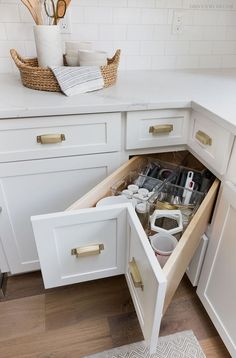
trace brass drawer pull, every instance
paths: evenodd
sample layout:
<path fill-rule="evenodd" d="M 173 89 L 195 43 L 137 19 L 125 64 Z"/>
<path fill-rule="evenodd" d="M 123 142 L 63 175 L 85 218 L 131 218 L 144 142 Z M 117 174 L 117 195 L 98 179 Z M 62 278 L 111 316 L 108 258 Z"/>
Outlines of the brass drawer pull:
<path fill-rule="evenodd" d="M 149 128 L 149 133 L 156 134 L 158 134 L 169 133 L 173 131 L 173 125 L 171 124 L 161 124 L 163 125 L 159 125 L 151 126 Z"/>
<path fill-rule="evenodd" d="M 198 141 L 204 145 L 208 145 L 211 146 L 212 144 L 212 138 L 202 131 L 199 130 L 196 134 L 195 137 Z"/>
<path fill-rule="evenodd" d="M 143 291 L 144 287 L 140 273 L 136 262 L 134 258 L 133 257 L 131 262 L 129 262 L 129 268 L 131 276 L 133 283 L 136 288 L 141 288 Z"/>
<path fill-rule="evenodd" d="M 75 248 L 71 250 L 71 255 L 75 255 L 77 258 L 81 257 L 85 257 L 95 255 L 99 255 L 104 248 L 104 244 L 92 244 L 94 245 L 90 245 L 82 247 Z"/>
<path fill-rule="evenodd" d="M 37 136 L 37 142 L 43 144 L 48 144 L 59 143 L 63 141 L 65 141 L 65 135 L 63 134 L 43 134 L 45 135 L 41 135 Z"/>

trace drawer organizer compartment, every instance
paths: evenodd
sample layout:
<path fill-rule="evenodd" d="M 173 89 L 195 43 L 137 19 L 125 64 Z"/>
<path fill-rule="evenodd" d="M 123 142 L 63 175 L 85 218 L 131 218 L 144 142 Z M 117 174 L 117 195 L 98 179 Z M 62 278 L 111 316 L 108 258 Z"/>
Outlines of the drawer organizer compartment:
<path fill-rule="evenodd" d="M 156 348 L 161 319 L 167 308 L 199 244 L 211 216 L 219 184 L 218 180 L 210 177 L 208 183 L 209 190 L 198 191 L 190 188 L 190 194 L 186 196 L 188 189 L 180 184 L 186 181 L 186 175 L 190 172 L 195 173 L 191 180 L 197 183 L 197 178 L 201 176 L 202 182 L 198 182 L 197 190 L 203 188 L 203 183 L 206 173 L 204 166 L 186 151 L 154 155 L 151 159 L 145 156 L 133 157 L 126 163 L 71 206 L 64 212 L 37 216 L 32 218 L 33 227 L 44 281 L 47 288 L 101 278 L 119 274 L 125 274 L 143 334 L 146 341 L 150 346 L 151 353 Z M 172 225 L 172 227 L 164 227 L 165 231 L 176 229 L 169 215 L 176 211 L 180 214 L 181 210 L 186 210 L 185 214 L 188 225 L 184 222 L 182 213 L 182 227 L 176 246 L 165 264 L 160 265 L 153 249 L 154 244 L 152 236 L 156 234 L 154 226 Z M 152 194 L 147 199 L 134 198 L 130 199 L 121 194 L 123 202 L 113 205 L 122 192 L 130 185 L 138 185 L 147 191 L 147 183 Z M 155 163 L 159 165 L 164 162 L 155 178 L 147 172 L 148 165 Z M 159 218 L 155 210 L 167 209 L 168 205 L 176 210 L 166 210 L 168 215 Z M 148 208 L 148 215 L 144 216 L 141 208 L 137 209 L 139 204 Z M 177 224 L 181 227 L 181 222 L 176 215 Z M 149 228 L 149 215 L 153 226 Z M 109 202 L 104 205 L 105 200 Z"/>
<path fill-rule="evenodd" d="M 163 261 L 165 255 L 165 264 L 171 252 L 169 243 L 178 242 L 192 219 L 212 184 L 215 178 L 211 172 L 203 167 L 197 170 L 181 165 L 174 164 L 150 157 L 146 157 L 137 170 L 132 171 L 112 185 L 110 189 L 112 196 L 105 197 L 98 201 L 96 206 L 101 206 L 113 204 L 130 202 L 133 206 L 148 237 L 151 244 L 162 267 L 164 266 Z M 184 164 L 188 157 L 192 157 L 189 153 L 181 160 Z M 167 251 L 163 251 L 165 247 Z"/>

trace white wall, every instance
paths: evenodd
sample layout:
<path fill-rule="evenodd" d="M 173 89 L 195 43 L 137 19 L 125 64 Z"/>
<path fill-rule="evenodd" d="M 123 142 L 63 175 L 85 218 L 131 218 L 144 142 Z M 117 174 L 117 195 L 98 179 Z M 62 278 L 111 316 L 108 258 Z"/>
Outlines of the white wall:
<path fill-rule="evenodd" d="M 192 68 L 213 67 L 236 67 L 236 0 L 92 0 L 72 0 L 70 8 L 72 23 L 72 36 L 65 35 L 64 39 L 70 39 L 93 41 L 95 48 L 107 50 L 111 55 L 117 47 L 122 49 L 122 59 L 121 68 L 126 69 Z M 30 56 L 35 54 L 31 19 L 25 7 L 17 0 L 0 0 L 0 72 L 7 72 L 12 71 L 14 67 L 9 57 L 9 48 L 15 48 L 24 56 Z M 172 20 L 176 11 L 182 11 L 184 16 L 184 28 L 182 35 L 172 35 Z M 204 9 L 205 5 L 214 9 Z"/>

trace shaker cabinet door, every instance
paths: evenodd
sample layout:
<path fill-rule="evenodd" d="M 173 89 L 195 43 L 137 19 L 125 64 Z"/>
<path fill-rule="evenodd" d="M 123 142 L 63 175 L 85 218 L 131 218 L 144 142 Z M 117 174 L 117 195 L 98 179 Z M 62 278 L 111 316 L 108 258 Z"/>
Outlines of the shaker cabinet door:
<path fill-rule="evenodd" d="M 80 197 L 108 175 L 119 163 L 119 154 L 113 153 L 90 156 L 78 156 L 19 162 L 5 163 L 0 163 L 0 203 L 1 208 L 0 217 L 0 234 L 3 247 L 9 266 L 9 270 L 13 274 L 36 270 L 40 268 L 36 246 L 31 224 L 30 216 L 39 214 L 43 214 L 65 210 L 69 205 L 73 203 L 75 197 Z"/>
<path fill-rule="evenodd" d="M 216 327 L 221 337 L 229 351 L 232 357 L 236 357 L 236 317 L 235 313 L 236 293 L 236 282 L 235 278 L 236 268 L 236 262 L 235 258 L 236 246 L 235 234 L 236 230 L 236 185 L 226 181 L 223 190 L 215 218 L 207 252 L 197 291 L 200 298 L 211 319 Z"/>
<path fill-rule="evenodd" d="M 157 344 L 165 297 L 167 280 L 162 270 L 150 245 L 148 239 L 136 214 L 132 207 L 128 212 L 128 230 L 129 234 L 128 241 L 128 263 L 126 271 L 126 278 L 136 311 L 146 344 L 148 344 L 151 353 L 155 352 Z"/>
<path fill-rule="evenodd" d="M 160 267 L 156 262 L 155 256 L 148 241 L 147 237 L 131 204 L 116 205 L 71 211 L 32 217 L 31 218 L 45 286 L 47 288 L 82 282 L 121 274 L 125 274 L 136 311 L 145 340 L 152 352 L 156 349 L 165 295 L 166 280 Z"/>
<path fill-rule="evenodd" d="M 75 211 L 69 211 L 58 213 L 31 217 L 44 283 L 46 288 L 66 285 L 122 274 L 125 272 L 125 262 L 126 242 L 127 233 L 126 226 L 126 207 L 119 207 L 86 209 Z"/>

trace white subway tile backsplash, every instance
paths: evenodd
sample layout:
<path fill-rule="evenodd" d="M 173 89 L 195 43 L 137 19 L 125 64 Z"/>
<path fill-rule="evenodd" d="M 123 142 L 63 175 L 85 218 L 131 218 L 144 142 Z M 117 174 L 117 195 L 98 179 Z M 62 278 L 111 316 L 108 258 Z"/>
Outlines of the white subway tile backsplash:
<path fill-rule="evenodd" d="M 129 70 L 146 69 L 151 67 L 151 57 L 149 56 L 127 56 L 126 59 L 126 68 Z"/>
<path fill-rule="evenodd" d="M 10 59 L 11 58 L 1 58 L 0 56 L 0 73 L 8 73 L 12 71 L 12 63 Z"/>
<path fill-rule="evenodd" d="M 192 42 L 193 42 L 204 39 L 203 38 L 203 32 L 205 31 L 206 27 L 196 26 L 184 26 L 184 29 L 182 34 L 181 35 L 181 39 L 184 40 L 189 40 Z M 178 38 L 180 37 L 179 35 Z"/>
<path fill-rule="evenodd" d="M 16 41 L 12 41 L 6 40 L 4 41 L 0 41 L 0 57 L 9 57 L 9 55 L 10 49 L 15 48 L 16 48 L 20 55 L 24 56 L 26 55 L 25 46 L 25 42 L 21 41 L 22 42 Z"/>
<path fill-rule="evenodd" d="M 189 52 L 190 42 L 188 41 L 168 41 L 166 42 L 165 53 L 167 55 L 187 55 Z"/>
<path fill-rule="evenodd" d="M 91 7 L 96 6 L 94 7 L 98 6 L 98 0 L 76 0 L 78 1 L 78 5 L 81 6 L 87 7 Z"/>
<path fill-rule="evenodd" d="M 226 40 L 235 40 L 236 38 L 236 26 L 231 26 L 232 27 L 227 27 L 225 34 L 226 34 Z M 236 25 L 236 23 L 234 24 Z"/>
<path fill-rule="evenodd" d="M 218 25 L 227 26 L 235 26 L 236 22 L 236 12 L 234 11 L 231 12 L 227 11 L 223 11 L 219 13 Z"/>
<path fill-rule="evenodd" d="M 32 40 L 34 37 L 33 32 L 33 28 L 32 24 L 28 23 L 7 23 L 6 26 L 7 39 L 10 40 L 19 40 L 17 41 Z"/>
<path fill-rule="evenodd" d="M 99 26 L 98 25 L 90 24 L 73 24 L 73 31 L 71 37 L 72 40 L 77 41 L 75 40 L 82 41 L 91 41 L 98 40 L 99 28 Z"/>
<path fill-rule="evenodd" d="M 145 8 L 155 8 L 155 1 L 157 0 L 128 0 L 128 7 Z"/>
<path fill-rule="evenodd" d="M 213 26 L 219 23 L 219 17 L 220 13 L 217 11 L 210 11 L 210 12 L 206 10 L 195 10 L 193 13 L 193 25 L 209 26 L 211 25 Z"/>
<path fill-rule="evenodd" d="M 147 55 L 151 56 L 156 55 L 164 55 L 165 49 L 165 42 L 163 41 L 143 41 L 140 46 L 140 52 L 141 56 L 143 55 Z"/>
<path fill-rule="evenodd" d="M 138 41 L 129 41 L 125 40 L 127 41 L 114 41 L 113 44 L 115 49 L 122 49 L 122 55 L 121 57 L 129 55 L 140 55 L 140 42 Z"/>
<path fill-rule="evenodd" d="M 224 55 L 224 54 L 228 55 L 232 55 L 236 54 L 236 41 L 215 41 L 213 44 L 213 54 L 220 54 Z"/>
<path fill-rule="evenodd" d="M 76 6 L 72 6 L 70 10 L 71 10 L 70 13 L 71 21 L 73 24 L 77 24 L 84 23 L 85 21 L 84 8 L 82 7 Z"/>
<path fill-rule="evenodd" d="M 120 69 L 154 69 L 197 68 L 207 68 L 236 67 L 236 5 L 233 10 L 225 9 L 197 9 L 191 8 L 191 0 L 72 0 L 70 7 L 72 34 L 62 35 L 63 40 L 91 41 L 96 49 L 107 51 L 111 57 L 117 48 L 121 48 L 122 51 Z M 27 9 L 19 0 L 0 0 L 0 72 L 12 71 L 15 67 L 9 56 L 9 49 L 15 47 L 22 56 L 36 56 L 33 32 L 33 21 Z M 173 33 L 173 20 L 176 14 L 181 12 L 183 31 L 179 34 Z"/>
<path fill-rule="evenodd" d="M 225 40 L 226 38 L 226 29 L 225 27 L 213 26 L 208 26 L 206 27 L 202 27 L 202 39 L 205 40 L 213 40 L 218 41 Z M 235 38 L 236 40 L 236 37 Z"/>
<path fill-rule="evenodd" d="M 236 66 L 236 55 L 231 56 L 227 55 L 223 55 L 225 56 L 222 56 L 222 67 L 231 68 L 235 68 Z"/>
<path fill-rule="evenodd" d="M 182 8 L 182 0 L 156 0 L 156 6 L 159 8 Z"/>
<path fill-rule="evenodd" d="M 172 69 L 176 68 L 176 57 L 174 56 L 152 56 L 152 63 L 151 67 L 153 70 L 166 69 Z"/>
<path fill-rule="evenodd" d="M 113 20 L 115 24 L 138 24 L 140 23 L 141 15 L 141 10 L 138 8 L 113 8 Z"/>
<path fill-rule="evenodd" d="M 130 40 L 136 40 L 143 41 L 152 39 L 154 31 L 154 26 L 152 25 L 128 25 L 127 30 L 127 39 Z"/>
<path fill-rule="evenodd" d="M 126 25 L 121 25 L 113 24 L 111 25 L 100 25 L 100 30 L 99 35 L 100 39 L 107 40 L 121 40 L 125 41 L 126 39 L 126 35 L 127 29 Z"/>
<path fill-rule="evenodd" d="M 194 68 L 199 67 L 199 56 L 178 56 L 176 62 L 176 68 L 180 69 L 189 68 Z"/>
<path fill-rule="evenodd" d="M 103 24 L 112 23 L 112 8 L 100 7 L 92 7 L 90 8 L 85 8 L 85 14 L 84 12 L 85 19 L 85 23 L 92 24 Z"/>
<path fill-rule="evenodd" d="M 202 68 L 220 68 L 221 66 L 222 60 L 221 56 L 207 55 L 205 56 L 200 56 L 199 59 L 199 67 Z"/>
<path fill-rule="evenodd" d="M 5 24 L 0 23 L 0 40 L 7 40 L 7 38 Z M 1 58 L 1 54 L 0 52 L 0 56 Z"/>
<path fill-rule="evenodd" d="M 165 25 L 155 25 L 154 27 L 153 36 L 153 40 L 163 40 L 163 41 L 172 39 L 172 26 L 167 24 Z"/>
<path fill-rule="evenodd" d="M 36 56 L 36 52 L 35 43 L 34 41 L 25 41 L 25 51 L 26 57 L 34 57 Z"/>
<path fill-rule="evenodd" d="M 10 4 L 4 3 L 2 4 L 0 4 L 0 23 L 5 23 L 20 22 L 19 9 L 18 5 L 14 4 Z"/>
<path fill-rule="evenodd" d="M 203 55 L 208 55 L 212 53 L 212 42 L 210 41 L 193 41 L 195 42 L 190 42 L 190 54 L 193 55 L 198 55 L 199 53 Z"/>
<path fill-rule="evenodd" d="M 164 24 L 168 23 L 168 10 L 158 9 L 145 9 L 142 11 L 141 18 L 141 23 L 144 24 Z"/>
<path fill-rule="evenodd" d="M 126 7 L 127 5 L 128 0 L 118 0 L 120 1 L 114 0 L 99 0 L 98 2 L 98 6 L 102 6 L 114 8 L 112 7 Z"/>

